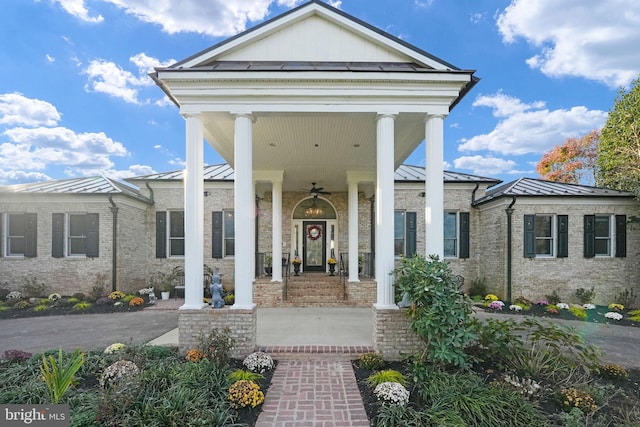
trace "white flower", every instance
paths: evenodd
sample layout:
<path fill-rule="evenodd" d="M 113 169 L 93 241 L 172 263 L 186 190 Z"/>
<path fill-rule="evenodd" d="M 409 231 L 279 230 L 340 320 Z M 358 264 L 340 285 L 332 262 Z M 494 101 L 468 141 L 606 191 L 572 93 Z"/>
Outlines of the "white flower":
<path fill-rule="evenodd" d="M 118 383 L 122 381 L 138 375 L 140 371 L 136 364 L 127 360 L 119 360 L 108 367 L 104 370 L 100 378 L 100 384 L 104 387 Z"/>
<path fill-rule="evenodd" d="M 562 309 L 569 309 L 569 304 L 565 303 L 559 303 L 555 306 L 557 306 L 557 308 Z"/>
<path fill-rule="evenodd" d="M 493 301 L 493 303 L 501 306 L 502 308 L 505 304 L 504 302 L 500 300 L 495 300 L 497 301 Z"/>
<path fill-rule="evenodd" d="M 595 305 L 590 303 L 587 303 L 583 305 L 583 308 L 589 310 L 595 309 L 596 307 Z"/>
<path fill-rule="evenodd" d="M 258 373 L 263 373 L 270 370 L 274 368 L 274 362 L 270 355 L 266 353 L 262 352 L 254 352 L 246 357 L 243 361 L 243 365 L 247 367 L 250 371 Z"/>
<path fill-rule="evenodd" d="M 374 394 L 380 399 L 387 403 L 392 404 L 404 406 L 408 403 L 410 394 L 408 390 L 403 386 L 396 382 L 385 382 L 376 386 L 374 390 Z"/>
<path fill-rule="evenodd" d="M 139 290 L 138 293 L 141 295 L 149 295 L 154 293 L 154 287 L 150 287 L 148 288 L 144 288 Z"/>
<path fill-rule="evenodd" d="M 521 306 L 512 304 L 512 305 L 509 306 L 509 309 L 513 311 L 521 311 L 522 309 L 522 307 Z"/>
<path fill-rule="evenodd" d="M 13 291 L 6 295 L 6 300 L 10 300 L 17 299 L 15 300 L 22 299 L 23 297 L 22 293 L 17 291 Z"/>
<path fill-rule="evenodd" d="M 503 377 L 503 381 L 511 385 L 517 389 L 519 393 L 525 396 L 531 396 L 535 395 L 541 391 L 541 386 L 535 380 L 528 378 L 522 378 L 515 376 L 506 375 Z"/>
<path fill-rule="evenodd" d="M 60 299 L 61 297 L 61 295 L 57 293 L 53 293 L 48 296 L 48 300 L 54 302 Z"/>
<path fill-rule="evenodd" d="M 619 313 L 613 312 L 608 312 L 605 314 L 605 318 L 613 319 L 618 321 L 622 319 L 623 317 L 623 315 Z"/>
<path fill-rule="evenodd" d="M 112 354 L 121 350 L 125 348 L 125 344 L 121 343 L 114 343 L 105 348 L 104 353 L 105 354 Z"/>

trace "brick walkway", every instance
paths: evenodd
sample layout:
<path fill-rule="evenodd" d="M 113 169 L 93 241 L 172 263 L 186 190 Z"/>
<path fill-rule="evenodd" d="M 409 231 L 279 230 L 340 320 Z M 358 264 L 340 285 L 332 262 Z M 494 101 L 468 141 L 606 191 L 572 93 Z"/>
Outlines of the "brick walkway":
<path fill-rule="evenodd" d="M 272 378 L 256 427 L 340 427 L 344 426 L 361 427 L 369 427 L 369 423 L 358 388 L 350 361 L 336 356 L 308 355 L 294 359 L 278 358 L 279 362 Z"/>

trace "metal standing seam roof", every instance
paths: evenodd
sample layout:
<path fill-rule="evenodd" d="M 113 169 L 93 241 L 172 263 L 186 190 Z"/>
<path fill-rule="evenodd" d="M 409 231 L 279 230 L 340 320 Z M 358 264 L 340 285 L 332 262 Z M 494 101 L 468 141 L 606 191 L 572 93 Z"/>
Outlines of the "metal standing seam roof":
<path fill-rule="evenodd" d="M 215 61 L 205 65 L 181 70 L 184 71 L 276 71 L 334 71 L 357 72 L 391 72 L 414 73 L 441 73 L 444 71 L 422 66 L 415 63 L 396 63 L 374 62 L 333 62 L 311 61 Z M 448 73 L 455 72 L 467 74 L 470 71 L 458 70 L 448 71 Z"/>
<path fill-rule="evenodd" d="M 425 167 L 402 164 L 395 170 L 395 181 L 416 182 L 424 182 L 426 179 L 426 171 Z M 486 183 L 494 185 L 503 182 L 498 179 L 450 171 L 444 170 L 443 177 L 444 182 L 456 182 L 479 183 Z"/>
<path fill-rule="evenodd" d="M 503 197 L 586 197 L 635 197 L 632 193 L 605 188 L 557 182 L 528 178 L 522 178 L 496 187 L 488 188 L 484 196 L 475 201 L 474 205 L 482 204 Z"/>
<path fill-rule="evenodd" d="M 105 194 L 109 195 L 120 194 L 139 200 L 146 203 L 152 203 L 150 199 L 142 195 L 137 187 L 131 184 L 117 181 L 113 179 L 103 176 L 91 176 L 93 177 L 76 178 L 70 179 L 21 184 L 5 186 L 0 186 L 0 193 L 19 193 L 42 194 Z"/>

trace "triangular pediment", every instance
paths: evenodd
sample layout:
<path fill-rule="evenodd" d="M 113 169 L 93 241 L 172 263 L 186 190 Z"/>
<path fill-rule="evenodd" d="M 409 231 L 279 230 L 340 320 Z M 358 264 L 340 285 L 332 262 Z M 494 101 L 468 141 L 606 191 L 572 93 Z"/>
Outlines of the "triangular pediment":
<path fill-rule="evenodd" d="M 322 2 L 313 0 L 305 4 L 273 19 L 257 26 L 180 62 L 171 67 L 179 69 L 205 67 L 221 61 L 230 62 L 339 62 L 362 63 L 413 63 L 423 67 L 438 70 L 451 70 L 457 68 L 411 45 Z"/>

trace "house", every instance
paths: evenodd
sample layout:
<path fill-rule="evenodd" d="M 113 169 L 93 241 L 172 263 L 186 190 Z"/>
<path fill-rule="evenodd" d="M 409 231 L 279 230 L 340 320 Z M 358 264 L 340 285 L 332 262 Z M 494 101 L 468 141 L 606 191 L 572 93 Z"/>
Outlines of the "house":
<path fill-rule="evenodd" d="M 238 355 L 254 351 L 256 328 L 256 305 L 275 304 L 286 298 L 290 264 L 272 260 L 290 260 L 298 252 L 304 273 L 326 275 L 329 257 L 339 258 L 345 281 L 344 297 L 372 307 L 375 347 L 387 357 L 397 356 L 409 330 L 395 302 L 392 273 L 398 256 L 415 253 L 436 254 L 449 260 L 453 270 L 468 282 L 485 276 L 490 289 L 502 295 L 537 297 L 556 288 L 561 295 L 579 287 L 596 287 L 603 298 L 632 285 L 637 288 L 640 239 L 625 221 L 638 209 L 630 193 L 526 180 L 500 186 L 496 179 L 443 171 L 444 119 L 478 81 L 474 71 L 457 67 L 322 2 L 313 0 L 168 67 L 158 68 L 150 76 L 185 117 L 186 170 L 132 178 L 126 184 L 100 177 L 0 188 L 0 211 L 2 215 L 2 281 L 16 281 L 26 272 L 41 274 L 69 290 L 90 274 L 110 275 L 113 288 L 136 289 L 154 272 L 181 265 L 185 272 L 185 301 L 179 319 L 180 346 L 188 349 L 201 329 L 228 325 L 236 337 Z M 236 300 L 232 307 L 213 311 L 202 304 L 204 265 L 219 267 L 225 285 L 234 287 Z M 402 164 L 422 141 L 426 141 L 425 169 Z M 203 150 L 214 148 L 227 164 L 204 166 Z M 271 258 L 271 277 L 261 277 L 264 262 Z M 355 268 L 362 258 L 364 274 Z M 586 270 L 594 275 L 580 278 Z"/>

